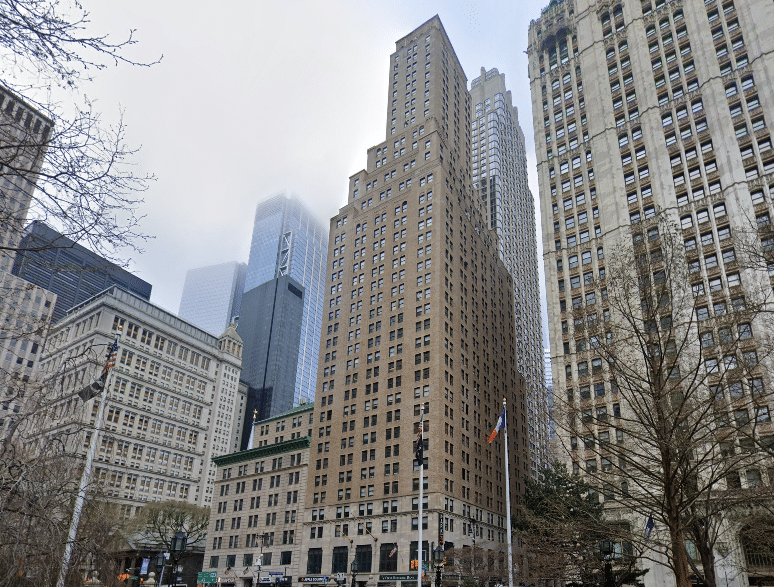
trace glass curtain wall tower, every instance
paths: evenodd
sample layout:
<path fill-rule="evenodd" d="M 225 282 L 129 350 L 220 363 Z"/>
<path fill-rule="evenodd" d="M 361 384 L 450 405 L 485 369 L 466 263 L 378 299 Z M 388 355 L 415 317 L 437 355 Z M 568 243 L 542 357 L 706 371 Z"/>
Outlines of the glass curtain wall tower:
<path fill-rule="evenodd" d="M 187 272 L 178 314 L 182 318 L 218 337 L 239 316 L 244 288 L 247 264 L 233 261 L 216 265 L 192 269 Z"/>
<path fill-rule="evenodd" d="M 284 411 L 304 401 L 313 401 L 317 372 L 317 365 L 324 298 L 325 266 L 327 252 L 328 230 L 304 206 L 297 198 L 282 193 L 257 204 L 249 259 L 244 289 L 246 293 L 267 282 L 283 276 L 288 276 L 304 287 L 304 299 L 293 405 L 278 407 L 279 411 Z M 252 341 L 245 341 L 247 354 Z"/>

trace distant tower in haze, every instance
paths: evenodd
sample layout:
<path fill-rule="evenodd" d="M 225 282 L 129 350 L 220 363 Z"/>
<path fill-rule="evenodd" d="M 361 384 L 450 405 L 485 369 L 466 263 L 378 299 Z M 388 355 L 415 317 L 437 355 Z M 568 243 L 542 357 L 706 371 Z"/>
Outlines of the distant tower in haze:
<path fill-rule="evenodd" d="M 544 364 L 541 322 L 535 210 L 533 198 L 528 186 L 525 145 L 523 132 L 519 125 L 517 109 L 512 105 L 510 92 L 505 87 L 505 75 L 494 69 L 487 71 L 482 66 L 480 77 L 471 81 L 471 142 L 472 176 L 474 192 L 485 210 L 488 226 L 497 233 L 499 241 L 499 253 L 513 279 L 516 344 L 516 368 L 527 380 L 527 409 L 530 444 L 530 473 L 535 478 L 541 469 L 549 465 L 547 457 L 548 427 L 548 403 L 544 381 Z"/>
<path fill-rule="evenodd" d="M 218 336 L 239 316 L 244 288 L 247 264 L 233 261 L 216 265 L 192 269 L 187 272 L 182 296 L 178 313 L 179 317 L 212 334 Z"/>
<path fill-rule="evenodd" d="M 266 418 L 285 411 L 305 401 L 313 401 L 315 388 L 324 296 L 325 265 L 327 257 L 328 230 L 295 197 L 280 193 L 258 204 L 256 212 L 249 260 L 246 274 L 239 332 L 244 341 L 245 349 L 243 380 L 251 387 L 251 402 L 260 397 L 259 408 L 261 418 Z M 269 389 L 263 377 L 272 372 L 272 365 L 259 367 L 261 358 L 276 356 L 279 349 L 268 348 L 281 342 L 283 358 L 295 357 L 295 372 L 290 375 L 284 367 Z M 298 335 L 293 320 L 301 320 Z M 298 297 L 303 301 L 302 308 L 296 308 Z M 256 390 L 263 390 L 257 397 Z M 270 300 L 267 292 L 273 292 Z M 289 328 L 287 336 L 282 333 Z M 298 312 L 297 318 L 290 318 Z"/>

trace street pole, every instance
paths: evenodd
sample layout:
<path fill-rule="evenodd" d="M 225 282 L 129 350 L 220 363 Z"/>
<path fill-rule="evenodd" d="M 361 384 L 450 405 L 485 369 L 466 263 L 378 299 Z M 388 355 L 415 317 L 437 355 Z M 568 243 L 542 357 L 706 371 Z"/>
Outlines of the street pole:
<path fill-rule="evenodd" d="M 163 583 L 163 577 L 166 564 L 162 564 L 161 573 L 160 571 L 158 586 L 161 587 L 162 587 Z"/>
<path fill-rule="evenodd" d="M 477 522 L 474 518 L 470 517 L 469 520 L 470 524 L 470 528 L 473 535 L 472 542 L 472 549 L 471 570 L 472 578 L 475 579 L 475 551 L 477 527 L 478 526 Z"/>
<path fill-rule="evenodd" d="M 420 403 L 420 408 L 421 416 L 419 426 L 419 433 L 417 441 L 418 444 L 417 451 L 419 471 L 419 484 L 418 523 L 418 558 L 417 581 L 417 587 L 422 587 L 422 573 L 423 569 L 422 558 L 423 534 L 423 497 L 424 471 L 423 460 L 424 462 L 423 438 L 424 403 Z"/>
<path fill-rule="evenodd" d="M 508 558 L 508 569 L 509 587 L 514 587 L 513 570 L 513 554 L 512 539 L 511 516 L 510 480 L 509 473 L 508 438 L 507 412 L 506 401 L 507 399 L 503 398 L 503 407 L 506 418 L 504 429 L 505 461 L 506 478 L 507 532 Z"/>
<path fill-rule="evenodd" d="M 423 462 L 419 462 L 419 470 L 420 474 L 419 483 L 419 498 L 418 513 L 419 517 L 418 524 L 418 559 L 417 582 L 417 587 L 422 587 L 422 569 L 423 565 L 422 560 L 423 530 Z"/>
<path fill-rule="evenodd" d="M 108 355 L 103 372 L 103 386 L 97 415 L 91 440 L 74 505 L 69 531 L 62 558 L 59 575 L 57 580 L 56 587 L 64 587 L 70 565 L 70 561 L 85 500 L 87 488 L 91 481 L 93 462 L 97 448 L 98 438 L 102 428 L 108 393 L 112 379 L 111 360 L 114 365 L 117 352 L 117 345 L 118 339 L 116 338 L 114 343 L 108 347 Z"/>

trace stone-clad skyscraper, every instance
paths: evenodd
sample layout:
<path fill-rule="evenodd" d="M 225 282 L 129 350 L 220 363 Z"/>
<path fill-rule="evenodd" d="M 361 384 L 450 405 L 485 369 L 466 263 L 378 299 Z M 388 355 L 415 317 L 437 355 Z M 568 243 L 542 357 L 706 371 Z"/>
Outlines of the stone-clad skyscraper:
<path fill-rule="evenodd" d="M 774 444 L 769 421 L 771 378 L 770 352 L 764 361 L 767 332 L 758 314 L 749 324 L 744 309 L 770 297 L 772 265 L 748 266 L 741 259 L 749 247 L 759 247 L 765 258 L 774 247 L 770 233 L 774 179 L 774 155 L 770 130 L 774 106 L 774 6 L 762 0 L 615 0 L 608 2 L 554 0 L 530 26 L 528 55 L 541 207 L 551 349 L 558 412 L 555 418 L 570 469 L 594 479 L 596 470 L 608 475 L 605 485 L 629 494 L 626 466 L 604 452 L 607 437 L 626 447 L 631 405 L 598 347 L 599 339 L 614 340 L 622 321 L 616 321 L 617 307 L 607 299 L 613 257 L 618 251 L 635 250 L 640 268 L 636 306 L 644 315 L 654 309 L 644 292 L 652 277 L 654 284 L 663 274 L 660 257 L 670 241 L 675 267 L 683 267 L 690 282 L 686 297 L 694 336 L 685 338 L 707 366 L 690 372 L 706 377 L 718 429 L 723 428 L 724 405 L 733 405 L 733 419 L 740 425 L 753 417 L 757 431 L 746 439 L 726 431 L 720 458 L 757 451 L 745 445 L 754 435 L 763 446 Z M 740 553 L 741 534 L 733 529 L 719 539 L 732 556 L 720 564 L 744 568 L 752 584 L 755 573 L 771 574 L 756 557 L 733 561 Z M 762 470 L 731 470 L 712 492 L 763 484 Z M 659 298 L 660 318 L 646 324 L 655 339 L 671 329 L 674 296 Z M 644 577 L 647 586 L 673 581 L 662 565 Z M 568 414 L 584 414 L 576 436 L 568 431 Z M 660 218 L 667 218 L 675 225 L 668 241 L 659 230 Z M 738 336 L 744 352 L 738 364 L 734 348 Z M 675 346 L 667 333 L 665 356 Z M 768 485 L 774 484 L 774 469 L 768 468 Z M 641 528 L 642 519 L 630 519 L 633 528 Z M 721 360 L 723 370 L 711 366 Z M 616 492 L 604 490 L 608 499 Z"/>
<path fill-rule="evenodd" d="M 428 528 L 421 546 L 426 555 L 430 541 L 437 542 L 441 521 L 447 548 L 472 545 L 475 532 L 478 547 L 499 551 L 506 549 L 506 498 L 517 504 L 529 472 L 526 411 L 526 382 L 516 368 L 512 280 L 500 258 L 496 234 L 488 228 L 480 200 L 471 193 L 470 101 L 465 74 L 437 15 L 398 41 L 390 58 L 386 138 L 368 150 L 367 168 L 350 177 L 348 202 L 331 221 L 328 252 L 327 283 L 305 514 L 306 544 L 301 570 L 313 578 L 349 570 L 350 560 L 357 560 L 358 583 L 396 584 L 396 573 L 408 573 L 418 551 L 418 524 Z M 506 496 L 503 434 L 490 445 L 486 442 L 501 412 L 503 398 L 507 398 L 511 494 Z M 414 445 L 422 403 L 425 408 L 425 469 L 414 460 Z M 425 518 L 417 519 L 419 483 L 425 486 Z"/>
<path fill-rule="evenodd" d="M 486 212 L 488 225 L 499 237 L 500 255 L 513 278 L 517 368 L 527 381 L 527 412 L 530 448 L 530 469 L 533 477 L 550 462 L 548 455 L 548 425 L 549 417 L 547 392 L 544 381 L 544 367 L 535 209 L 533 198 L 528 186 L 525 143 L 516 108 L 511 103 L 511 92 L 506 89 L 505 76 L 496 69 L 486 70 L 481 67 L 481 76 L 471 81 L 471 135 L 472 175 L 474 194 L 480 198 Z"/>
<path fill-rule="evenodd" d="M 41 113 L 7 90 L 0 88 L 0 150 L 3 154 L 0 169 L 0 325 L 0 388 L 4 389 L 4 398 L 0 406 L 0 434 L 9 441 L 8 431 L 15 429 L 13 423 L 26 400 L 36 388 L 34 374 L 40 351 L 52 320 L 52 312 L 57 300 L 57 295 L 16 276 L 11 272 L 23 233 L 40 169 L 43 163 L 53 123 Z"/>

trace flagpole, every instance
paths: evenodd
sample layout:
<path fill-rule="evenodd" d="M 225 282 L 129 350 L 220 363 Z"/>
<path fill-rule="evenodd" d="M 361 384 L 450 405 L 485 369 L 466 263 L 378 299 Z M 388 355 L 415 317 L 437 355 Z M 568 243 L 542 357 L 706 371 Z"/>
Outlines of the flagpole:
<path fill-rule="evenodd" d="M 104 370 L 105 379 L 96 420 L 79 487 L 75 500 L 71 522 L 65 546 L 56 587 L 64 587 L 70 564 L 70 560 L 75 541 L 85 499 L 86 490 L 91 481 L 93 461 L 97 448 L 98 437 L 102 426 L 107 400 L 109 374 L 107 371 L 111 362 L 115 363 L 114 348 L 117 353 L 117 345 L 118 339 L 116 338 L 114 344 L 109 346 L 108 356 Z"/>
<path fill-rule="evenodd" d="M 253 417 L 250 435 L 249 436 L 247 450 L 254 448 L 254 430 L 256 422 L 257 412 L 257 408 L 253 413 Z"/>
<path fill-rule="evenodd" d="M 504 435 L 505 455 L 506 501 L 507 523 L 508 564 L 508 571 L 509 587 L 514 587 L 513 570 L 512 530 L 511 523 L 511 509 L 510 486 L 509 467 L 507 414 L 506 399 L 503 397 L 503 408 L 505 415 Z"/>
<path fill-rule="evenodd" d="M 424 478 L 423 480 L 424 469 L 423 465 L 424 457 L 423 449 L 418 449 L 418 454 L 422 456 L 418 461 L 420 475 L 419 478 L 419 503 L 418 510 L 419 514 L 418 527 L 418 558 L 417 581 L 417 587 L 422 587 L 422 573 L 423 569 L 422 556 L 423 534 L 423 492 Z M 418 442 L 423 444 L 423 426 L 424 402 L 420 406 L 421 419 L 420 420 L 420 434 Z"/>

